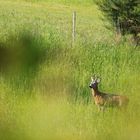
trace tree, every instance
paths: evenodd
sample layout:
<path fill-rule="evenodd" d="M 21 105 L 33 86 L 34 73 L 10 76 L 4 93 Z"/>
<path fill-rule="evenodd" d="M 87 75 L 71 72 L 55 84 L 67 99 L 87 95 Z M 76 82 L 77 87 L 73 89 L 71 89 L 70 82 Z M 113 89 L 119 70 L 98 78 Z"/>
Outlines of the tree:
<path fill-rule="evenodd" d="M 97 5 L 98 5 L 100 9 L 111 23 L 114 25 L 115 25 L 116 31 L 121 33 L 122 35 L 131 34 L 132 34 L 134 39 L 137 44 L 137 46 L 140 42 L 140 1 L 138 0 L 98 0 Z"/>

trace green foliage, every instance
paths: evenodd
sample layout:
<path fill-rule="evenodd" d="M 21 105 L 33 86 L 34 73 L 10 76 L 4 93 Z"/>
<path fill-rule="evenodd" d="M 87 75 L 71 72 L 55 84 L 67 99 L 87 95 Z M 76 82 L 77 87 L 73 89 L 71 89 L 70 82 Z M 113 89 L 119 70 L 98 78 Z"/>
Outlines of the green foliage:
<path fill-rule="evenodd" d="M 133 35 L 136 42 L 139 43 L 139 39 L 137 38 L 139 33 L 140 33 L 140 4 L 139 0 L 106 0 L 101 0 L 97 2 L 97 3 L 100 8 L 111 22 L 115 25 L 116 29 L 121 31 L 122 35 L 128 34 L 132 34 Z"/>

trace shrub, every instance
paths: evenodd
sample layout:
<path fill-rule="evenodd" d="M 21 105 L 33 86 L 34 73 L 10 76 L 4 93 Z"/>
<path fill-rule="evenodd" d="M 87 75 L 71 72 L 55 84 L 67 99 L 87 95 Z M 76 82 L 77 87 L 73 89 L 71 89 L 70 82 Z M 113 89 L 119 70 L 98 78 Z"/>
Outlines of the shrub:
<path fill-rule="evenodd" d="M 100 9 L 105 15 L 112 24 L 115 25 L 116 30 L 122 34 L 122 35 L 131 34 L 132 34 L 137 45 L 138 43 L 139 45 L 140 37 L 140 6 L 140 2 L 137 0 L 99 0 L 97 3 Z"/>

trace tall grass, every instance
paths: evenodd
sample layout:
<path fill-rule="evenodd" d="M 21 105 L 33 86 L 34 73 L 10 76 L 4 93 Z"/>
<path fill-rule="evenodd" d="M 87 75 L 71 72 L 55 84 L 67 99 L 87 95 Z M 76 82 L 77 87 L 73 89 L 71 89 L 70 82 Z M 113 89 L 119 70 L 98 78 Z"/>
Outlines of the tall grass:
<path fill-rule="evenodd" d="M 117 46 L 101 44 L 94 44 L 91 46 L 77 46 L 74 48 L 66 48 L 57 40 L 50 39 L 50 40 L 44 44 L 49 44 L 46 48 L 47 55 L 45 64 L 42 64 L 38 73 L 31 81 L 30 89 L 25 89 L 21 83 L 13 88 L 4 82 L 4 79 L 1 79 L 1 104 L 0 113 L 1 119 L 0 136 L 4 139 L 59 139 L 106 139 L 139 139 L 139 114 L 140 116 L 139 107 L 140 107 L 139 100 L 139 77 L 138 79 L 139 71 L 139 51 L 129 46 Z M 95 105 L 94 105 L 88 85 L 90 81 L 90 76 L 95 73 L 101 76 L 102 80 L 100 87 L 101 90 L 112 93 L 117 93 L 128 96 L 130 101 L 127 112 L 121 112 L 116 109 L 107 109 L 104 114 L 98 112 Z M 29 85 L 29 81 L 25 84 Z M 20 90 L 15 89 L 20 87 Z M 52 44 L 59 44 L 56 46 Z M 11 76 L 9 78 L 10 81 Z M 16 80 L 12 82 L 16 82 Z"/>
<path fill-rule="evenodd" d="M 53 11 L 56 7 L 50 6 L 46 1 L 46 5 L 44 6 L 47 10 L 42 9 L 40 3 L 17 2 L 7 1 L 9 2 L 2 1 L 3 5 L 8 4 L 5 10 L 2 5 L 0 5 L 2 13 L 0 23 L 1 32 L 0 36 L 1 44 L 7 49 L 25 47 L 27 50 L 19 49 L 21 55 L 16 56 L 16 60 L 28 71 L 32 68 L 31 73 L 25 74 L 23 68 L 19 67 L 15 74 L 5 75 L 2 71 L 0 74 L 0 139 L 5 140 L 26 140 L 43 140 L 50 139 L 54 140 L 58 139 L 79 140 L 109 140 L 107 139 L 116 140 L 138 140 L 140 136 L 139 132 L 140 130 L 140 112 L 139 93 L 140 89 L 139 85 L 140 81 L 139 77 L 140 71 L 140 57 L 139 48 L 135 48 L 124 41 L 118 44 L 109 39 L 110 35 L 105 36 L 102 33 L 112 34 L 102 27 L 102 23 L 99 19 L 99 17 L 94 16 L 99 21 L 94 28 L 88 28 L 88 24 L 83 24 L 79 22 L 77 40 L 75 43 L 75 47 L 71 48 L 70 25 L 68 24 L 61 29 L 60 23 L 56 24 L 56 20 L 71 14 L 71 10 L 60 4 L 63 8 Z M 98 112 L 96 107 L 93 102 L 90 89 L 88 87 L 92 74 L 98 74 L 101 78 L 100 90 L 106 92 L 119 94 L 128 96 L 130 101 L 127 110 L 123 111 L 116 109 L 109 108 L 104 112 Z M 89 6 L 87 19 L 85 20 L 92 22 L 92 15 L 90 10 L 95 8 Z M 80 16 L 84 15 L 85 6 L 81 6 L 77 8 Z M 53 12 L 49 19 L 45 18 L 46 11 Z M 33 60 L 37 57 L 41 62 L 33 64 Z M 99 35 L 92 37 L 92 36 L 95 31 Z M 12 51 L 12 53 L 15 57 L 16 52 Z M 99 30 L 95 30 L 95 27 L 101 28 Z M 29 24 L 24 24 L 29 20 Z M 23 30 L 30 31 L 25 33 Z M 12 22 L 8 23 L 11 18 Z M 10 55 L 9 57 L 9 61 L 11 62 Z M 31 51 L 27 51 L 28 47 Z M 82 34 L 84 30 L 86 33 Z M 11 35 L 12 37 L 12 44 L 11 41 Z M 42 55 L 43 57 L 43 64 L 42 61 Z M 1 58 L 0 62 L 3 62 Z"/>

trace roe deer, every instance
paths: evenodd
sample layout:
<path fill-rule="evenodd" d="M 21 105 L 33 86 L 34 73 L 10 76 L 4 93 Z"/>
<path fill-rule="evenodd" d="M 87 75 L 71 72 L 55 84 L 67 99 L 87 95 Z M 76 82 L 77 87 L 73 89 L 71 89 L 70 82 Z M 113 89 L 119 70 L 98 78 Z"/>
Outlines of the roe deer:
<path fill-rule="evenodd" d="M 128 99 L 126 96 L 111 94 L 104 93 L 99 91 L 98 88 L 98 84 L 100 81 L 101 80 L 97 77 L 91 77 L 91 82 L 89 86 L 92 90 L 92 94 L 94 98 L 95 104 L 98 106 L 99 110 L 104 109 L 104 107 L 108 106 L 112 107 L 116 106 L 121 107 L 127 105 L 129 100 Z"/>

